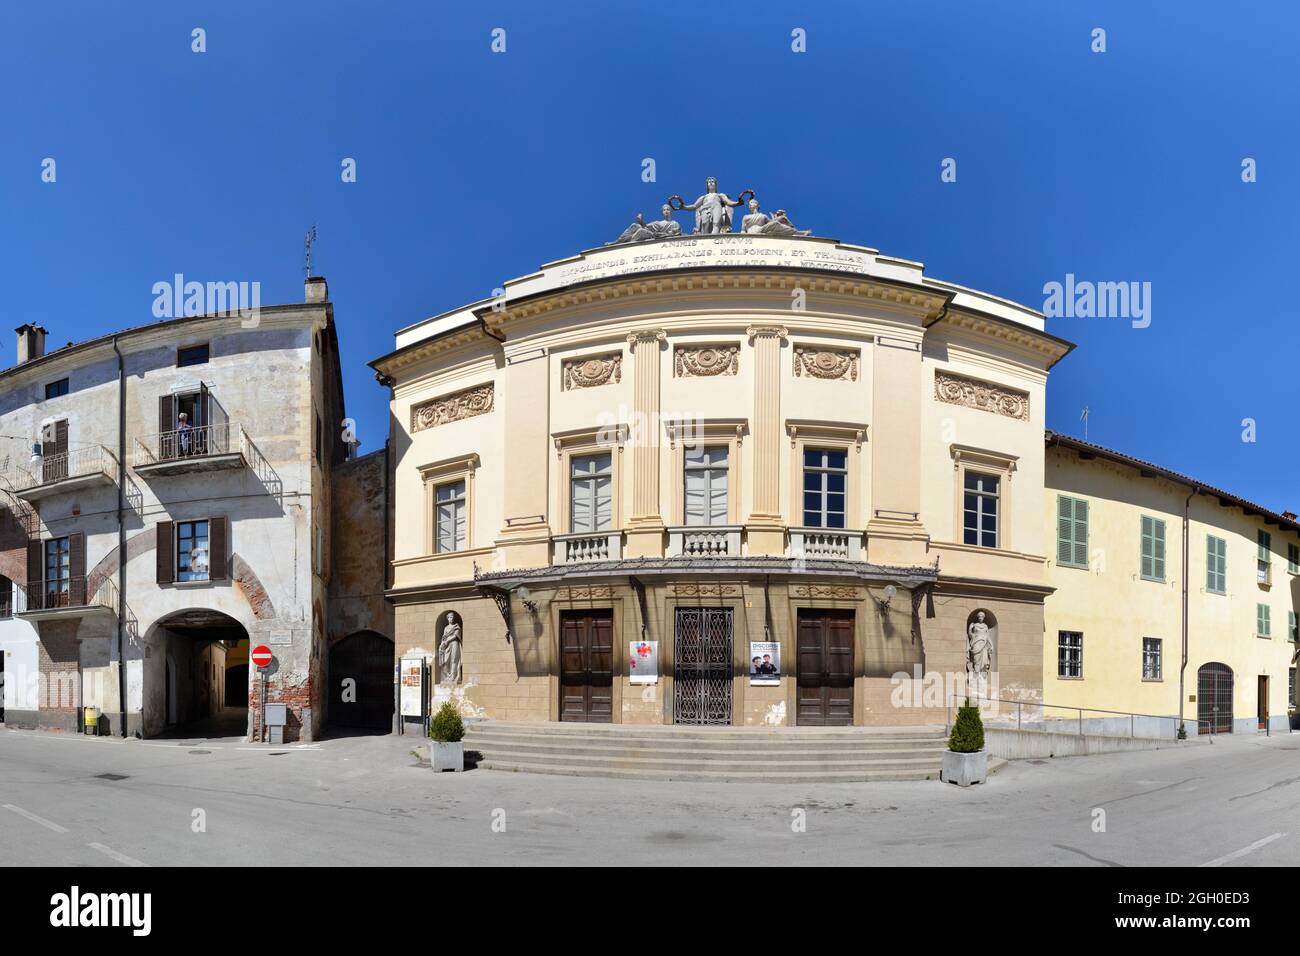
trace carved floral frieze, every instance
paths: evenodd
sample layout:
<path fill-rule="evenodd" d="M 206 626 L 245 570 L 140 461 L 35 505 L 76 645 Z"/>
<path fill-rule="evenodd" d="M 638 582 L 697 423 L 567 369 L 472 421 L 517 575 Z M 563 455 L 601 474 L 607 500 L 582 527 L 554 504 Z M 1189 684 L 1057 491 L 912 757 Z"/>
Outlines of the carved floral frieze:
<path fill-rule="evenodd" d="M 426 401 L 411 408 L 411 432 L 415 432 L 488 413 L 494 411 L 494 388 L 492 382 Z"/>
<path fill-rule="evenodd" d="M 817 597 L 845 599 L 858 599 L 860 595 L 856 587 L 844 585 L 800 585 L 793 588 L 796 597 L 810 598 Z"/>
<path fill-rule="evenodd" d="M 674 355 L 674 373 L 676 377 L 696 377 L 733 376 L 737 374 L 739 361 L 739 345 L 721 345 L 696 347 L 692 346 L 677 346 Z"/>
<path fill-rule="evenodd" d="M 677 584 L 672 586 L 673 593 L 678 596 L 696 597 L 703 596 L 721 597 L 726 596 L 733 596 L 739 593 L 737 586 L 726 584 Z"/>
<path fill-rule="evenodd" d="M 562 366 L 562 390 L 566 391 L 575 389 L 596 387 L 621 381 L 622 352 L 565 361 Z"/>
<path fill-rule="evenodd" d="M 1030 415 L 1029 395 L 1023 392 L 945 372 L 938 371 L 935 377 L 935 398 L 943 402 L 977 409 L 1028 422 Z"/>
<path fill-rule="evenodd" d="M 823 348 L 812 346 L 796 346 L 793 351 L 794 363 L 794 373 L 796 377 L 806 376 L 824 380 L 840 380 L 857 381 L 859 366 L 859 352 L 855 350 L 846 350 Z"/>

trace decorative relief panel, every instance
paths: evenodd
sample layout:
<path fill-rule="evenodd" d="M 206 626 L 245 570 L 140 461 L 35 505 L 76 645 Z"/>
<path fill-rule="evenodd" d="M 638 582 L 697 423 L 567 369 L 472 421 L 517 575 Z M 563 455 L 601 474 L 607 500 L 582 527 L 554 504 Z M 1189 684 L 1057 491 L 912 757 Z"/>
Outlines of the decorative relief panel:
<path fill-rule="evenodd" d="M 574 389 L 595 387 L 621 381 L 622 352 L 605 355 L 564 361 L 562 365 L 562 390 L 568 391 Z"/>
<path fill-rule="evenodd" d="M 796 597 L 810 598 L 817 597 L 845 599 L 858 599 L 861 595 L 856 587 L 844 585 L 801 585 L 793 587 L 793 591 Z"/>
<path fill-rule="evenodd" d="M 559 600 L 564 601 L 604 598 L 611 598 L 613 594 L 613 587 L 605 584 L 581 587 L 570 587 L 561 591 L 557 596 Z"/>
<path fill-rule="evenodd" d="M 494 410 L 494 388 L 492 382 L 433 399 L 411 407 L 411 431 L 416 432 L 441 425 L 489 413 Z"/>
<path fill-rule="evenodd" d="M 739 345 L 697 347 L 677 346 L 675 350 L 674 373 L 676 377 L 686 377 L 733 376 L 738 372 Z"/>
<path fill-rule="evenodd" d="M 738 586 L 726 584 L 678 584 L 672 586 L 673 593 L 678 596 L 687 596 L 691 597 L 706 596 L 720 597 L 727 596 L 733 596 L 739 593 Z"/>
<path fill-rule="evenodd" d="M 798 345 L 793 349 L 794 365 L 794 373 L 796 377 L 806 376 L 826 380 L 840 380 L 857 381 L 859 366 L 859 352 L 855 350 L 843 350 Z"/>
<path fill-rule="evenodd" d="M 1023 392 L 937 370 L 935 378 L 935 398 L 940 401 L 982 410 L 1027 422 L 1030 416 L 1029 395 Z"/>

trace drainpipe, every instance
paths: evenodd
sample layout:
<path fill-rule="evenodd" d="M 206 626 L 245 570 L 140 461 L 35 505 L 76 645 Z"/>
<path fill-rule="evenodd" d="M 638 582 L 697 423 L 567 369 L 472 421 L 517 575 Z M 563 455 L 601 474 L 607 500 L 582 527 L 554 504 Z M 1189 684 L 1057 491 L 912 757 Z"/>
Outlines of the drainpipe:
<path fill-rule="evenodd" d="M 1182 568 L 1181 663 L 1179 677 L 1179 690 L 1178 727 L 1176 731 L 1175 740 L 1184 725 L 1184 707 L 1186 699 L 1185 688 L 1185 672 L 1188 662 L 1188 646 L 1189 624 L 1188 619 L 1189 597 L 1189 555 L 1190 551 L 1189 532 L 1189 521 L 1190 501 L 1199 491 L 1199 487 L 1194 484 L 1185 501 L 1182 524 Z"/>
<path fill-rule="evenodd" d="M 117 631 L 119 702 L 119 718 L 122 738 L 128 737 L 127 721 L 126 660 L 124 650 L 126 593 L 126 568 L 127 562 L 125 520 L 126 403 L 126 376 L 123 356 L 118 347 L 118 338 L 114 336 L 112 343 L 118 362 L 119 385 L 118 460 L 119 471 L 118 478 L 117 524 L 118 528 L 118 596 L 119 602 Z"/>

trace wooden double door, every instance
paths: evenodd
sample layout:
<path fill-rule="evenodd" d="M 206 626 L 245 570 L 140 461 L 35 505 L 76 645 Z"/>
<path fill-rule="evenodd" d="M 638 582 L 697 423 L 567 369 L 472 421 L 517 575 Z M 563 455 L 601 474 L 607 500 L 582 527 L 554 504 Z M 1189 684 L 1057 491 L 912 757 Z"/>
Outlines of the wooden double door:
<path fill-rule="evenodd" d="M 851 726 L 853 722 L 854 674 L 854 612 L 850 610 L 826 609 L 799 609 L 798 614 L 797 641 L 796 724 L 802 726 Z"/>
<path fill-rule="evenodd" d="M 613 713 L 613 669 L 614 655 L 613 612 L 609 608 L 577 611 L 562 611 L 560 619 L 560 717 L 561 721 L 611 722 Z"/>

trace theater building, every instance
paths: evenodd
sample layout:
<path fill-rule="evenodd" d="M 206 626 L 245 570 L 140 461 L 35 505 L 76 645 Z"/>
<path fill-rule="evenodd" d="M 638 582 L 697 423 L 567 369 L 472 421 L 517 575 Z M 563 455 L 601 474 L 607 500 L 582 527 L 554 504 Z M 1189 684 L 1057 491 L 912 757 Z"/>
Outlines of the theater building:
<path fill-rule="evenodd" d="M 398 654 L 427 656 L 435 665 L 434 703 L 450 698 L 468 715 L 524 720 L 791 726 L 942 723 L 953 685 L 967 674 L 973 623 L 987 627 L 987 663 L 1003 696 L 1038 700 L 1043 692 L 1045 610 L 1054 542 L 1046 523 L 1044 409 L 1048 372 L 1071 348 L 1032 309 L 926 276 L 920 264 L 829 239 L 760 232 L 656 236 L 630 226 L 622 241 L 550 264 L 505 285 L 505 296 L 446 312 L 399 331 L 394 351 L 371 363 L 392 393 L 395 522 L 391 586 Z M 460 644 L 460 673 L 437 650 L 447 642 Z"/>

